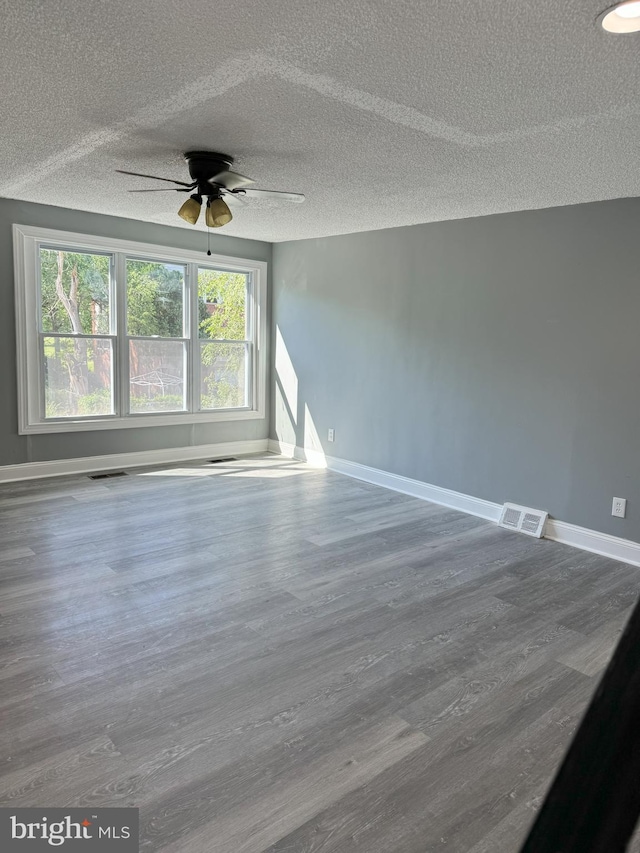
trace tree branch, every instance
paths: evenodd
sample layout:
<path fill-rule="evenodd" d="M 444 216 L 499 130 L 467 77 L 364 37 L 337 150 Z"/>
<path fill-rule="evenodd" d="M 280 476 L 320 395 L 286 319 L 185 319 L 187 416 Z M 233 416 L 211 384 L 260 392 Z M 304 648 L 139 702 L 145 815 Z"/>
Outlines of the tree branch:
<path fill-rule="evenodd" d="M 57 263 L 56 292 L 66 311 L 71 321 L 72 329 L 75 334 L 82 334 L 82 328 L 77 302 L 78 282 L 78 276 L 77 267 L 74 266 L 71 276 L 72 278 L 70 293 L 68 296 L 64 289 L 63 278 L 65 255 L 63 251 L 57 251 Z"/>

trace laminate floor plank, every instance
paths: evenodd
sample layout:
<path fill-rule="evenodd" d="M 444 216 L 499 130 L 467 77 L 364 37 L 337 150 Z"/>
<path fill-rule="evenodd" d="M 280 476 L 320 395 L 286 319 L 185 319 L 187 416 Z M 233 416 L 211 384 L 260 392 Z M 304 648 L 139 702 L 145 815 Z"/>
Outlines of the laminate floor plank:
<path fill-rule="evenodd" d="M 205 821 L 194 809 L 186 838 L 181 820 L 181 833 L 176 844 L 165 824 L 157 835 L 169 849 L 186 853 L 208 849 L 216 853 L 233 850 L 242 853 L 261 850 L 332 803 L 366 784 L 385 770 L 417 750 L 428 739 L 420 733 L 413 731 L 404 721 L 391 719 L 358 736 L 350 738 L 347 744 L 337 749 L 332 745 L 327 745 L 321 756 L 298 767 L 296 772 L 289 771 L 284 778 L 279 774 L 273 778 L 261 797 L 253 797 L 243 806 L 230 809 L 215 795 L 216 787 L 208 783 L 206 792 L 196 791 L 195 802 L 210 799 L 211 807 Z M 164 811 L 165 816 L 175 803 L 172 798 Z"/>
<path fill-rule="evenodd" d="M 207 461 L 131 470 L 124 477 L 94 481 L 78 476 L 0 486 L 0 803 L 4 805 L 137 806 L 141 812 L 141 849 L 150 853 L 492 853 L 516 853 L 640 591 L 640 570 L 546 540 L 531 539 L 458 512 L 277 456 L 257 455 L 221 463 Z M 631 852 L 640 853 L 640 834 Z"/>
<path fill-rule="evenodd" d="M 588 676 L 596 676 L 601 674 L 605 668 L 631 614 L 634 607 L 630 607 L 617 614 L 592 633 L 581 643 L 571 649 L 566 650 L 556 657 L 558 661 L 567 665 Z"/>
<path fill-rule="evenodd" d="M 523 800 L 529 800 L 546 780 L 545 765 L 557 764 L 580 718 L 584 703 L 590 695 L 588 680 L 575 671 L 548 696 L 542 688 L 529 694 L 525 702 L 520 694 L 516 703 L 496 701 L 491 709 L 481 708 L 460 727 L 452 727 L 427 743 L 416 752 L 384 771 L 367 786 L 349 794 L 268 849 L 272 853 L 288 850 L 329 853 L 366 850 L 371 853 L 393 850 L 402 853 L 443 850 L 465 853 Z M 520 838 L 513 836 L 514 853 Z"/>

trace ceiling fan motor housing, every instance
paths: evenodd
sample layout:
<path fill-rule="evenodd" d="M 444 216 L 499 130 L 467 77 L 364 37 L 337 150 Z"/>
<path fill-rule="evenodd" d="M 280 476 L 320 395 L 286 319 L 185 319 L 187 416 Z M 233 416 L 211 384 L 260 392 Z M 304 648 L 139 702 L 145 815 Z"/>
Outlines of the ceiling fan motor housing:
<path fill-rule="evenodd" d="M 187 162 L 191 178 L 198 183 L 198 194 L 219 197 L 219 190 L 216 186 L 209 183 L 211 179 L 230 169 L 233 163 L 233 157 L 216 152 L 198 151 L 189 151 L 184 154 L 185 161 Z"/>

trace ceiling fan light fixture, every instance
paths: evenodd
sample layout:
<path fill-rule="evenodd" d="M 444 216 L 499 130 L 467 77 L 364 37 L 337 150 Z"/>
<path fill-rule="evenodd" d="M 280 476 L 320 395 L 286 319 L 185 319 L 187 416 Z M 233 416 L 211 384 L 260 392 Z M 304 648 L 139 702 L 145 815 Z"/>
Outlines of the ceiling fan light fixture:
<path fill-rule="evenodd" d="M 197 223 L 200 213 L 202 204 L 202 200 L 201 196 L 194 194 L 182 204 L 178 212 L 178 215 L 187 222 L 193 225 Z"/>
<path fill-rule="evenodd" d="M 206 225 L 211 228 L 221 227 L 229 223 L 233 217 L 231 211 L 225 201 L 221 198 L 213 198 L 207 201 L 206 216 Z"/>
<path fill-rule="evenodd" d="M 598 20 L 605 31 L 616 34 L 632 33 L 640 31 L 640 0 L 626 0 L 606 10 L 600 15 Z"/>

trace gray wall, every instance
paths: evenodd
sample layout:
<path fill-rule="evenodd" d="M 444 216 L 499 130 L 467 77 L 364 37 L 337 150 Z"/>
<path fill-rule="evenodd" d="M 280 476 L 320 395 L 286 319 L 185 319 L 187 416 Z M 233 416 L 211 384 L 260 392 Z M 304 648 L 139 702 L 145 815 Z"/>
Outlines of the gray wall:
<path fill-rule="evenodd" d="M 271 436 L 300 446 L 313 424 L 328 454 L 501 503 L 507 500 L 545 509 L 557 518 L 640 542 L 640 284 L 637 250 L 640 227 L 640 198 L 502 215 L 274 245 L 273 319 L 288 354 L 278 342 Z M 612 496 L 628 498 L 627 519 L 615 519 L 610 516 Z M 336 428 L 335 444 L 326 441 L 328 427 Z"/>
<path fill-rule="evenodd" d="M 206 236 L 203 232 L 167 227 L 95 214 L 4 199 L 0 201 L 0 465 L 184 446 L 250 439 L 267 438 L 268 424 L 266 420 L 258 420 L 161 427 L 19 436 L 17 424 L 17 395 L 12 230 L 13 223 L 39 226 L 116 238 L 136 240 L 166 247 L 175 247 L 206 252 Z M 271 261 L 271 245 L 266 243 L 213 234 L 211 246 L 213 253 L 264 261 Z"/>

